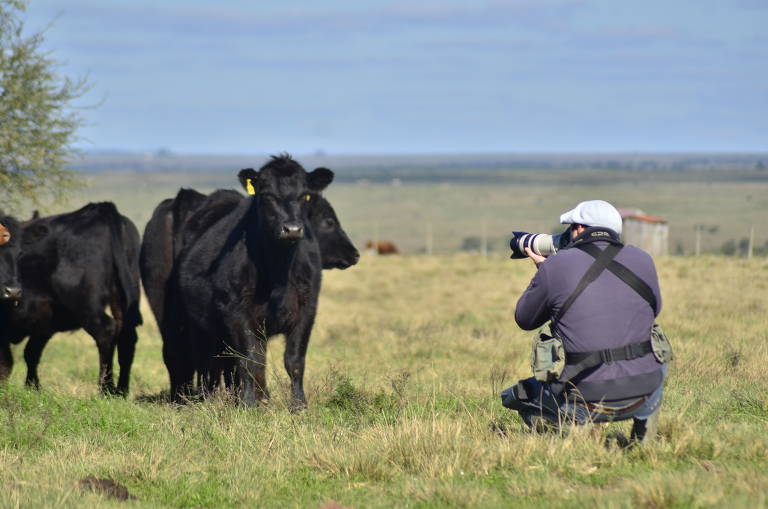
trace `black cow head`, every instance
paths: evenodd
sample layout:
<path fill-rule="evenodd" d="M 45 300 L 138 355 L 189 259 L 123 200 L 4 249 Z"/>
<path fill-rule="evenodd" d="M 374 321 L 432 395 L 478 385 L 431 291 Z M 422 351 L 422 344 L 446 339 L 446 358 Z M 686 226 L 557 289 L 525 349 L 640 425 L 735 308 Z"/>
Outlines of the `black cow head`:
<path fill-rule="evenodd" d="M 255 196 L 259 226 L 262 232 L 274 239 L 282 242 L 293 243 L 303 239 L 310 205 L 313 199 L 317 199 L 317 194 L 332 182 L 334 175 L 332 171 L 325 168 L 318 168 L 308 173 L 288 155 L 275 156 L 258 171 L 250 168 L 241 170 L 238 175 L 241 184 L 248 194 Z"/>
<path fill-rule="evenodd" d="M 331 204 L 323 196 L 318 196 L 310 211 L 310 223 L 317 238 L 320 249 L 323 269 L 330 269 L 334 268 L 345 269 L 357 263 L 359 259 L 359 253 L 341 226 Z"/>
<path fill-rule="evenodd" d="M 34 224 L 23 227 L 12 217 L 0 213 L 0 302 L 17 302 L 21 297 L 22 290 L 18 275 L 18 262 L 23 250 L 44 236 L 48 231 L 47 226 Z"/>

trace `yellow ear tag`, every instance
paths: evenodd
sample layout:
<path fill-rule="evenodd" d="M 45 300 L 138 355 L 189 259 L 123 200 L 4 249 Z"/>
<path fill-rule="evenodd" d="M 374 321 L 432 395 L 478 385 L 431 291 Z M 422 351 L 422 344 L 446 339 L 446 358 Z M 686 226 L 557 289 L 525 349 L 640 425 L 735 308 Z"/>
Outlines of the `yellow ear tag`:
<path fill-rule="evenodd" d="M 255 187 L 253 186 L 252 179 L 248 178 L 247 180 L 246 178 L 246 190 L 249 195 L 255 195 L 256 193 Z"/>
<path fill-rule="evenodd" d="M 311 197 L 308 193 L 306 196 L 305 194 L 305 199 L 306 201 L 310 201 Z"/>

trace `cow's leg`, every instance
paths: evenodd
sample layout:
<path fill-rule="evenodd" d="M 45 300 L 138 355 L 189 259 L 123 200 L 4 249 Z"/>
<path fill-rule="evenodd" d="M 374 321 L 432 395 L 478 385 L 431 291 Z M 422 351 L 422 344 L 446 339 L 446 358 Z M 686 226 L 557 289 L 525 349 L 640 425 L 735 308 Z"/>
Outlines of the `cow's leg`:
<path fill-rule="evenodd" d="M 270 398 L 270 394 L 267 388 L 266 372 L 267 350 L 267 338 L 259 338 L 257 341 L 257 350 L 256 355 L 253 360 L 255 376 L 254 381 L 254 386 L 255 396 L 258 401 L 266 403 Z"/>
<path fill-rule="evenodd" d="M 205 397 L 213 393 L 218 385 L 221 375 L 220 359 L 217 354 L 216 345 L 211 343 L 200 343 L 199 349 L 199 353 L 197 361 L 198 391 Z"/>
<path fill-rule="evenodd" d="M 132 364 L 134 359 L 137 336 L 135 328 L 130 326 L 124 325 L 123 330 L 120 331 L 117 346 L 120 371 L 118 380 L 117 393 L 126 397 L 129 391 L 130 376 Z"/>
<path fill-rule="evenodd" d="M 135 352 L 135 346 L 137 338 L 135 327 L 126 322 L 126 317 L 125 310 L 121 304 L 120 292 L 118 288 L 114 288 L 111 295 L 110 307 L 112 314 L 113 322 L 112 326 L 115 332 L 118 355 L 118 360 L 120 367 L 120 371 L 116 393 L 123 396 L 127 395 L 129 389 L 129 385 L 131 368 Z"/>
<path fill-rule="evenodd" d="M 241 355 L 237 358 L 234 375 L 238 382 L 238 396 L 240 400 L 244 405 L 249 407 L 254 406 L 260 401 L 265 401 L 269 399 L 269 395 L 266 383 L 266 372 L 265 368 L 266 360 L 266 339 L 251 337 L 247 343 L 246 352 L 239 352 Z"/>
<path fill-rule="evenodd" d="M 164 347 L 165 358 L 169 373 L 171 390 L 171 400 L 180 404 L 186 403 L 194 393 L 194 387 L 195 363 L 193 359 L 183 353 L 178 347 L 175 348 L 167 343 Z"/>
<path fill-rule="evenodd" d="M 179 365 L 180 361 L 176 346 L 171 340 L 169 334 L 163 334 L 163 341 L 162 350 L 163 360 L 168 372 L 170 387 L 170 395 L 172 399 L 176 392 L 176 382 L 178 379 Z"/>
<path fill-rule="evenodd" d="M 222 377 L 221 379 L 225 389 L 232 392 L 239 385 L 239 381 L 236 375 L 236 365 L 233 363 L 231 358 L 222 358 L 224 357 L 218 359 Z"/>
<path fill-rule="evenodd" d="M 179 301 L 168 299 L 164 307 L 164 318 L 160 327 L 163 343 L 162 349 L 163 359 L 168 371 L 170 386 L 170 395 L 171 401 L 180 404 L 186 403 L 193 392 L 193 382 L 197 359 L 196 353 L 197 345 L 192 342 L 194 335 L 193 325 L 187 320 Z"/>
<path fill-rule="evenodd" d="M 182 364 L 175 371 L 171 379 L 171 399 L 176 403 L 182 404 L 187 402 L 195 393 L 194 386 L 194 365 Z"/>
<path fill-rule="evenodd" d="M 12 353 L 10 349 L 10 343 L 6 340 L 0 338 L 0 382 L 1 382 L 8 378 L 12 371 L 13 364 L 13 360 Z"/>
<path fill-rule="evenodd" d="M 217 388 L 221 386 L 222 372 L 225 372 L 225 364 L 220 357 L 213 357 L 210 361 L 210 367 L 204 381 L 204 389 L 207 394 L 213 394 Z"/>
<path fill-rule="evenodd" d="M 314 316 L 311 316 L 290 332 L 286 337 L 286 346 L 284 356 L 284 364 L 291 381 L 292 398 L 291 411 L 297 411 L 307 407 L 306 399 L 303 387 L 303 379 L 305 367 L 305 359 L 312 327 L 314 320 Z"/>
<path fill-rule="evenodd" d="M 106 313 L 101 313 L 88 321 L 84 328 L 95 340 L 99 354 L 99 386 L 102 392 L 108 394 L 115 393 L 113 377 L 113 362 L 116 342 L 114 322 Z"/>
<path fill-rule="evenodd" d="M 30 336 L 24 350 L 24 357 L 27 367 L 27 373 L 25 383 L 28 386 L 37 389 L 40 387 L 38 374 L 37 370 L 43 349 L 51 337 L 51 334 L 36 334 Z"/>

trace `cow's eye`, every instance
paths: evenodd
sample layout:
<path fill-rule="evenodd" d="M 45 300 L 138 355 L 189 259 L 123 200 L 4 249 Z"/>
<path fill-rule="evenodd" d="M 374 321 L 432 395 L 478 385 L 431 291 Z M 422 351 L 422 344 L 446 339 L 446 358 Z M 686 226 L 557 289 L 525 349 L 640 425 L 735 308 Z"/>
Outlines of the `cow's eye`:
<path fill-rule="evenodd" d="M 324 227 L 329 229 L 334 227 L 335 225 L 335 223 L 333 219 L 326 219 L 323 221 L 323 225 Z"/>

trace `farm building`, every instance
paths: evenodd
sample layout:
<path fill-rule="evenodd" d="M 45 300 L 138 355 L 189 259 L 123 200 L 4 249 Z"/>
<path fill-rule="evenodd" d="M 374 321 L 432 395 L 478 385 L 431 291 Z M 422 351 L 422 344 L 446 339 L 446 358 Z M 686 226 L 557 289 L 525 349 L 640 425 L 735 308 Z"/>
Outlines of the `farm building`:
<path fill-rule="evenodd" d="M 623 227 L 622 237 L 625 244 L 630 244 L 639 247 L 654 256 L 662 256 L 668 254 L 668 244 L 669 230 L 668 221 L 663 218 L 647 215 L 643 211 L 635 209 L 623 209 L 619 211 L 622 217 Z"/>

